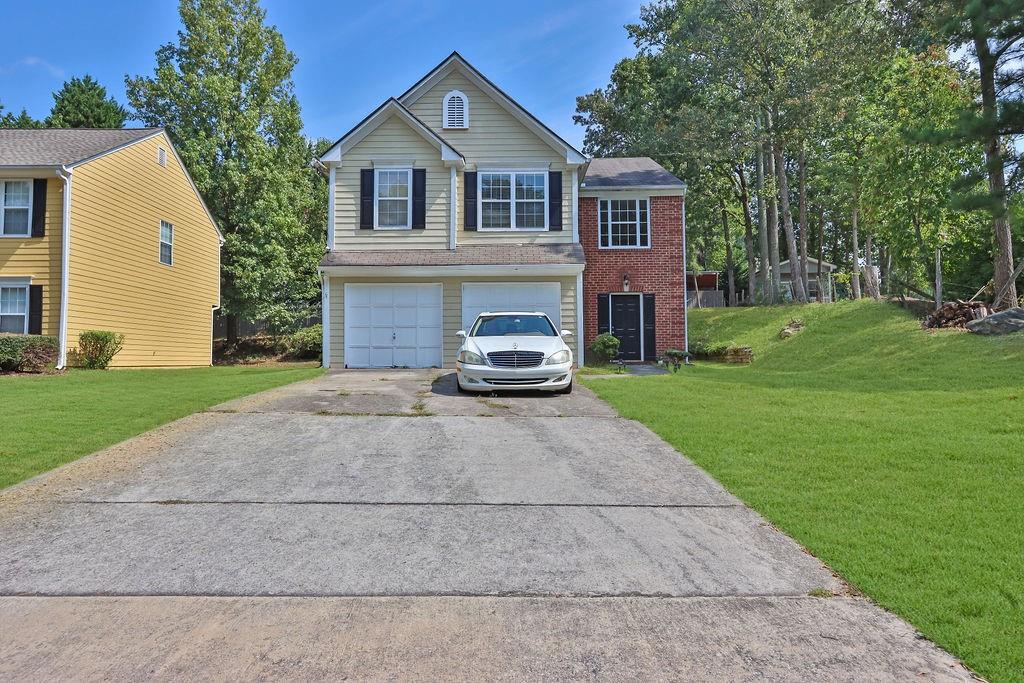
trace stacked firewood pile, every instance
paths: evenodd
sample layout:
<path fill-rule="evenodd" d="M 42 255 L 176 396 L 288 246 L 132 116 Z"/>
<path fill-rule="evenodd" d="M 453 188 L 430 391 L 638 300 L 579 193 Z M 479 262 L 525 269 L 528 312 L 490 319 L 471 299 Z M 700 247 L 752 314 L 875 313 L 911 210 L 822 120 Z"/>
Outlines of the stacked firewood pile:
<path fill-rule="evenodd" d="M 922 323 L 925 328 L 965 328 L 968 322 L 986 317 L 992 313 L 988 306 L 985 302 L 956 300 L 945 304 L 927 316 Z"/>

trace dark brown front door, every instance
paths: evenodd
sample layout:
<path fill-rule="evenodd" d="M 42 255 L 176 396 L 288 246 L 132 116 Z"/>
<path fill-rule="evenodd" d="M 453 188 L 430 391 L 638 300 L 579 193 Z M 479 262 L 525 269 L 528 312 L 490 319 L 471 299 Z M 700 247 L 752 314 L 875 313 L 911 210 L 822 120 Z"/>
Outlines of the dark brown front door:
<path fill-rule="evenodd" d="M 620 360 L 635 361 L 641 360 L 642 337 L 641 314 L 641 297 L 633 294 L 623 295 L 611 294 L 610 299 L 611 308 L 610 325 L 610 333 L 620 340 L 619 355 Z"/>

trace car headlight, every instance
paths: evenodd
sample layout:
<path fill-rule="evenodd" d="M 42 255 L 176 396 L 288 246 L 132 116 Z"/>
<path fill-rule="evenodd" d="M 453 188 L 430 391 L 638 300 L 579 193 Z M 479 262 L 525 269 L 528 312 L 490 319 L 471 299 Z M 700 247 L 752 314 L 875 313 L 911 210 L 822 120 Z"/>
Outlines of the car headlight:
<path fill-rule="evenodd" d="M 457 356 L 457 360 L 465 364 L 476 365 L 485 365 L 487 364 L 484 358 L 480 355 L 471 351 L 465 350 L 461 350 Z"/>
<path fill-rule="evenodd" d="M 545 362 L 546 365 L 563 364 L 571 361 L 571 353 L 567 350 L 561 350 L 551 355 Z"/>

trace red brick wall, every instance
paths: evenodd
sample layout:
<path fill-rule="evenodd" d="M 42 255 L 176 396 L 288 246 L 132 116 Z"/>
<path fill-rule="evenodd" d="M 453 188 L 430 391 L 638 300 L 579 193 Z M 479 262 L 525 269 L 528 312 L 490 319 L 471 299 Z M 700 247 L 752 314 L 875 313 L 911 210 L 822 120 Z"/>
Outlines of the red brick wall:
<path fill-rule="evenodd" d="M 677 196 L 656 196 L 650 198 L 651 224 L 651 249 L 599 249 L 598 197 L 581 197 L 579 201 L 579 219 L 580 241 L 584 249 L 587 263 L 584 272 L 584 345 L 588 346 L 597 335 L 597 299 L 599 293 L 623 292 L 623 274 L 628 275 L 631 292 L 655 293 L 656 315 L 655 327 L 657 352 L 660 356 L 668 348 L 684 348 L 683 320 L 682 245 L 681 211 L 683 198 Z"/>

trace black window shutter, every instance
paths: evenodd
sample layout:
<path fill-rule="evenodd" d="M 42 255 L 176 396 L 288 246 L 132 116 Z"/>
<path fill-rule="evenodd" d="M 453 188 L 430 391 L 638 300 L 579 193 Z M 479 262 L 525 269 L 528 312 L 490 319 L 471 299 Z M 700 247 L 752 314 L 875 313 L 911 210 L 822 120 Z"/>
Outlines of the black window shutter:
<path fill-rule="evenodd" d="M 655 360 L 657 353 L 656 354 L 655 303 L 655 294 L 646 292 L 643 296 L 643 307 L 644 327 L 643 331 L 644 339 L 644 356 L 646 360 Z"/>
<path fill-rule="evenodd" d="M 609 318 L 609 307 L 610 301 L 608 293 L 602 293 L 598 295 L 598 309 L 597 313 L 598 329 L 598 334 L 606 333 L 610 331 Z"/>
<path fill-rule="evenodd" d="M 31 233 L 31 237 L 45 237 L 45 212 L 47 199 L 46 195 L 47 187 L 47 179 L 34 179 L 33 184 L 32 218 Z"/>
<path fill-rule="evenodd" d="M 42 311 L 43 285 L 30 285 L 29 290 L 28 333 L 37 335 L 42 334 Z"/>
<path fill-rule="evenodd" d="M 468 231 L 477 231 L 477 172 L 464 172 L 463 176 L 464 180 L 464 229 Z"/>
<path fill-rule="evenodd" d="M 361 229 L 373 229 L 374 197 L 374 169 L 361 169 L 360 174 L 360 221 L 359 225 Z"/>
<path fill-rule="evenodd" d="M 553 231 L 562 231 L 562 172 L 558 171 L 549 171 L 548 191 L 549 229 Z"/>
<path fill-rule="evenodd" d="M 412 211 L 412 229 L 425 229 L 425 212 L 426 206 L 425 199 L 426 169 L 412 169 L 412 198 L 413 202 Z"/>

